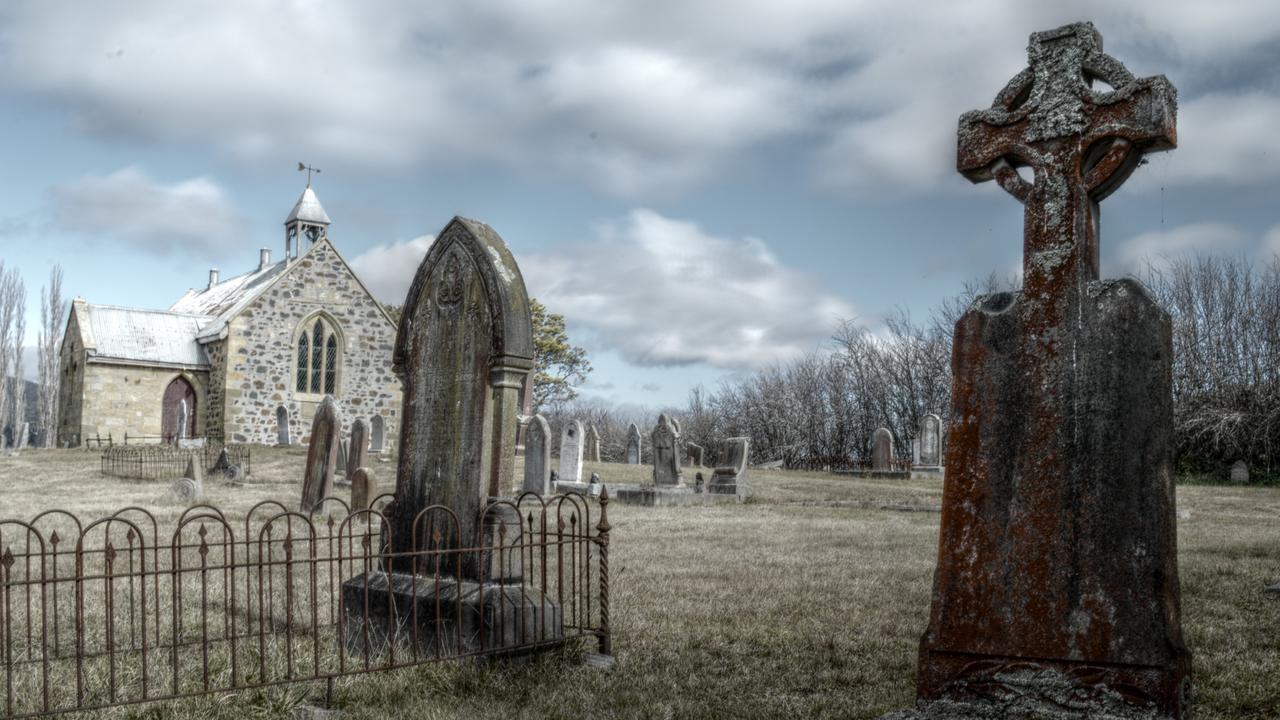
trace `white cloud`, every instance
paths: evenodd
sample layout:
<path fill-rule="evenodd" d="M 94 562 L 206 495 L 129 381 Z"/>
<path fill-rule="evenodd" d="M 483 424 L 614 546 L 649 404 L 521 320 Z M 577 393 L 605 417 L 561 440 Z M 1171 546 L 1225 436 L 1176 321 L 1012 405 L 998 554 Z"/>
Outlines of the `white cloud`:
<path fill-rule="evenodd" d="M 178 254 L 206 255 L 217 250 L 242 230 L 242 222 L 222 188 L 212 180 L 203 176 L 166 184 L 154 180 L 138 168 L 128 167 L 104 176 L 87 176 L 53 187 L 51 193 L 53 222 L 55 226 L 82 234 L 109 237 L 143 251 L 159 255 Z"/>
<path fill-rule="evenodd" d="M 398 305 L 403 303 L 415 273 L 434 240 L 434 236 L 424 235 L 406 241 L 375 246 L 365 251 L 350 261 L 352 268 L 377 299 L 382 302 Z"/>
<path fill-rule="evenodd" d="M 1259 60 L 1280 37 L 1280 6 L 1269 0 L 1244 0 L 1227 12 L 1202 2 L 1089 1 L 1071 6 L 989 0 L 921 6 L 835 0 L 754 0 L 735 4 L 731 19 L 719 1 L 676 3 L 662 7 L 577 0 L 411 3 L 242 3 L 138 1 L 123 9 L 116 3 L 84 3 L 70 14 L 54 2 L 8 3 L 0 9 L 0 87 L 43 96 L 68 109 L 87 132 L 211 144 L 246 162 L 281 162 L 309 156 L 342 165 L 382 168 L 473 165 L 558 174 L 619 195 L 644 196 L 713 181 L 764 143 L 784 143 L 818 180 L 840 189 L 933 190 L 954 178 L 954 128 L 960 112 L 987 105 L 1001 86 L 1024 65 L 1027 34 L 1090 16 L 1109 39 L 1109 48 L 1137 74 L 1194 75 L 1212 67 L 1219 84 L 1214 96 L 1184 96 L 1183 140 L 1187 181 L 1248 182 L 1252 173 L 1273 177 L 1280 163 L 1258 161 L 1260 150 L 1275 154 L 1276 89 L 1245 91 L 1231 67 L 1265 67 Z M 1212 170 L 1244 161 L 1243 175 Z"/>
<path fill-rule="evenodd" d="M 1280 223 L 1272 226 L 1263 234 L 1261 243 L 1259 249 L 1259 255 L 1261 260 L 1268 263 L 1280 255 Z"/>
<path fill-rule="evenodd" d="M 598 226 L 595 240 L 521 258 L 522 273 L 531 293 L 556 312 L 564 315 L 576 339 L 597 348 L 615 351 L 626 361 L 641 366 L 675 366 L 704 363 L 718 368 L 752 368 L 789 359 L 812 349 L 829 337 L 838 319 L 856 315 L 851 306 L 822 287 L 813 277 L 784 266 L 773 256 L 764 242 L 756 238 L 729 239 L 708 234 L 692 222 L 667 218 L 649 209 L 635 209 L 622 221 Z"/>
<path fill-rule="evenodd" d="M 1250 241 L 1249 237 L 1235 226 L 1216 222 L 1204 222 L 1184 225 L 1167 231 L 1156 231 L 1140 234 L 1120 244 L 1116 256 L 1120 271 L 1139 275 L 1144 274 L 1148 268 L 1159 269 L 1167 266 L 1173 258 L 1200 253 L 1225 254 L 1243 249 Z"/>

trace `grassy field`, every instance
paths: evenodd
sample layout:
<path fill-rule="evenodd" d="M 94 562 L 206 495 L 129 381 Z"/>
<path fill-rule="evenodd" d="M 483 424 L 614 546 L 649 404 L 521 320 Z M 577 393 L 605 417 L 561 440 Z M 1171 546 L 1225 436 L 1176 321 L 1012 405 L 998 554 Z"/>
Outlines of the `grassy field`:
<path fill-rule="evenodd" d="M 445 665 L 344 679 L 335 688 L 334 704 L 352 718 L 760 718 L 793 717 L 866 718 L 913 704 L 916 645 L 925 624 L 937 538 L 941 480 L 857 480 L 816 473 L 752 470 L 755 499 L 743 505 L 678 508 L 611 507 L 614 647 L 619 667 L 609 673 L 582 668 L 571 654 L 515 664 Z M 1179 544 L 1185 631 L 1194 663 L 1197 719 L 1280 718 L 1280 597 L 1264 595 L 1261 588 L 1280 579 L 1280 489 L 1198 486 L 1180 488 Z M 0 518 L 24 518 L 56 506 L 93 517 L 134 503 L 154 510 L 162 522 L 175 520 L 184 508 L 165 502 L 168 483 L 118 480 L 99 475 L 97 454 L 81 451 L 25 451 L 19 458 L 0 458 Z M 294 706 L 318 701 L 324 688 L 304 685 L 105 712 L 108 717 L 287 717 Z M 231 487 L 213 479 L 206 484 L 206 500 L 234 514 L 265 498 L 297 505 L 303 452 L 254 447 L 254 483 Z M 643 482 L 648 467 L 588 463 L 586 472 L 598 471 L 606 482 Z M 373 464 L 385 492 L 393 485 L 394 463 Z"/>

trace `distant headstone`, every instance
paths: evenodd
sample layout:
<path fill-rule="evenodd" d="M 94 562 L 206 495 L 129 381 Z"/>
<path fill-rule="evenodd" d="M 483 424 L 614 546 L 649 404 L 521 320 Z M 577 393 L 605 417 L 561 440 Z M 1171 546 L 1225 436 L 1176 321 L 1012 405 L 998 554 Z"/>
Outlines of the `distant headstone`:
<path fill-rule="evenodd" d="M 580 483 L 584 449 L 584 431 L 581 422 L 575 419 L 566 422 L 562 430 L 560 445 L 559 468 L 559 477 L 561 481 L 573 483 Z"/>
<path fill-rule="evenodd" d="M 625 459 L 626 464 L 640 464 L 642 445 L 640 429 L 633 423 L 628 426 Z"/>
<path fill-rule="evenodd" d="M 376 481 L 369 468 L 361 466 L 353 470 L 350 475 L 351 487 L 351 511 L 356 511 L 369 509 L 373 500 L 378 495 Z"/>
<path fill-rule="evenodd" d="M 363 418 L 358 418 L 352 424 L 347 450 L 348 454 L 345 473 L 349 480 L 353 476 L 356 469 L 367 466 L 369 440 L 367 424 Z"/>
<path fill-rule="evenodd" d="M 587 462 L 600 462 L 600 438 L 594 423 L 588 426 L 586 433 L 585 452 L 585 458 Z"/>
<path fill-rule="evenodd" d="M 195 483 L 191 480 L 185 477 L 176 479 L 171 486 L 171 494 L 174 500 L 179 503 L 189 505 L 200 501 L 200 494 Z"/>
<path fill-rule="evenodd" d="M 700 445 L 693 443 L 685 443 L 685 454 L 687 466 L 698 468 L 703 466 L 704 448 Z"/>
<path fill-rule="evenodd" d="M 942 428 L 941 419 L 935 414 L 927 414 L 922 417 L 918 442 L 918 457 L 917 464 L 923 467 L 937 467 L 941 465 L 942 459 Z"/>
<path fill-rule="evenodd" d="M 303 514 L 312 514 L 323 512 L 322 499 L 333 493 L 335 472 L 338 464 L 340 421 L 336 404 L 332 396 L 326 395 L 315 413 L 312 424 L 304 476 L 300 508 Z"/>
<path fill-rule="evenodd" d="M 871 440 L 872 471 L 893 471 L 893 435 L 888 429 L 882 427 L 874 431 Z"/>
<path fill-rule="evenodd" d="M 697 472 L 695 476 L 695 493 L 700 494 L 705 493 L 705 480 L 702 472 Z"/>
<path fill-rule="evenodd" d="M 748 474 L 750 451 L 750 437 L 736 437 L 725 440 L 721 456 L 724 460 L 714 469 L 707 489 L 710 494 L 731 494 L 743 499 L 750 494 Z"/>
<path fill-rule="evenodd" d="M 669 417 L 665 414 L 661 414 L 657 424 L 651 434 L 651 441 L 653 449 L 653 480 L 655 486 L 674 486 L 680 484 L 682 477 L 678 454 L 678 435 Z"/>
<path fill-rule="evenodd" d="M 598 473 L 593 472 L 590 478 L 587 490 L 588 497 L 600 497 L 603 487 Z"/>
<path fill-rule="evenodd" d="M 969 112 L 960 118 L 958 169 L 972 181 L 994 180 L 1024 205 L 1023 290 L 979 296 L 955 324 L 947 466 L 929 623 L 920 643 L 915 717 L 1178 719 L 1191 716 L 1191 661 L 1181 630 L 1174 493 L 1171 321 L 1137 279 L 1099 280 L 1099 202 L 1122 184 L 1149 151 L 1172 148 L 1176 141 L 1176 91 L 1164 76 L 1136 79 L 1118 61 L 1102 53 L 1102 36 L 1087 22 L 1031 35 L 1028 68 L 1010 80 L 989 110 Z M 1019 175 L 1018 165 L 1032 166 L 1034 182 Z"/>
<path fill-rule="evenodd" d="M 287 409 L 283 406 L 278 406 L 276 411 L 277 433 L 277 444 L 280 446 L 286 446 L 290 445 L 290 421 Z"/>
<path fill-rule="evenodd" d="M 20 429 L 17 439 L 16 448 L 19 450 L 25 449 L 27 445 L 30 432 L 30 422 L 23 422 Z"/>
<path fill-rule="evenodd" d="M 528 424 L 524 437 L 525 442 L 524 471 L 522 490 L 544 496 L 552 494 L 553 490 L 551 482 L 552 472 L 550 462 L 550 428 L 545 418 L 539 414 L 535 414 Z"/>
<path fill-rule="evenodd" d="M 228 450 L 223 446 L 219 452 L 211 471 L 227 476 L 234 473 L 233 467 Z"/>
<path fill-rule="evenodd" d="M 1230 467 L 1230 481 L 1234 484 L 1247 484 L 1249 481 L 1249 469 L 1247 463 L 1243 460 L 1238 460 Z"/>
<path fill-rule="evenodd" d="M 553 490 L 560 479 L 557 471 L 553 469 L 550 472 L 550 482 Z"/>

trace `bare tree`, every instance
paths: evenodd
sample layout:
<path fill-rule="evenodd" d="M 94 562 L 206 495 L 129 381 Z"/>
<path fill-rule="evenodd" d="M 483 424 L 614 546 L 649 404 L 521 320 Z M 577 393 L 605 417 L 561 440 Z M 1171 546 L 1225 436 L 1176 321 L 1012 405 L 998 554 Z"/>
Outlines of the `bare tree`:
<path fill-rule="evenodd" d="M 45 447 L 53 447 L 56 442 L 57 407 L 60 385 L 60 352 L 66 303 L 62 297 L 62 283 L 63 273 L 59 264 L 51 269 L 48 286 L 42 288 L 41 301 L 41 330 L 38 343 L 38 419 Z"/>
<path fill-rule="evenodd" d="M 19 307 L 20 297 L 23 293 L 22 281 L 16 268 L 6 269 L 0 260 L 0 431 L 11 424 L 13 416 L 14 385 L 10 381 L 12 360 L 16 348 L 21 345 L 21 340 L 15 338 L 15 319 L 20 316 Z"/>
<path fill-rule="evenodd" d="M 26 299 L 25 285 L 19 277 L 13 297 L 14 313 L 12 391 L 12 402 L 11 419 L 14 443 L 19 444 L 24 441 L 18 437 L 22 430 L 23 423 L 26 419 L 27 397 L 27 385 L 24 374 L 24 354 Z"/>

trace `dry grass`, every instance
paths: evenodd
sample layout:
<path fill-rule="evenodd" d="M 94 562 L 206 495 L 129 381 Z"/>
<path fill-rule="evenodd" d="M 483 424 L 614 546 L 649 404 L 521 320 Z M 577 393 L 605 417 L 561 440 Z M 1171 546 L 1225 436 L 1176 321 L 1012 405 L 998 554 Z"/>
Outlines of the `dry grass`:
<path fill-rule="evenodd" d="M 499 718 L 579 717 L 674 718 L 871 717 L 912 703 L 916 645 L 926 619 L 937 532 L 937 513 L 882 511 L 880 505 L 937 506 L 941 480 L 885 481 L 856 480 L 815 473 L 752 471 L 756 500 L 745 505 L 680 508 L 611 507 L 614 643 L 620 667 L 610 674 L 586 669 L 555 656 L 520 664 L 468 664 L 418 668 L 344 679 L 335 688 L 335 703 L 352 717 Z M 1192 514 L 1178 526 L 1185 629 L 1194 657 L 1198 719 L 1280 718 L 1280 597 L 1262 595 L 1264 585 L 1280 580 L 1280 489 L 1199 486 L 1179 488 L 1179 508 Z M 96 454 L 77 451 L 27 451 L 19 458 L 0 458 L 0 517 L 27 517 L 40 508 L 62 507 L 93 516 L 131 503 L 154 509 L 162 521 L 176 518 L 182 507 L 159 504 L 168 483 L 119 481 L 98 475 Z M 104 717 L 285 717 L 292 705 L 321 698 L 324 689 L 313 684 L 112 711 Z M 213 479 L 206 486 L 208 501 L 235 512 L 268 498 L 296 504 L 303 453 L 255 447 L 253 463 L 259 483 L 230 488 Z M 608 482 L 638 482 L 647 479 L 648 467 L 587 464 Z M 385 490 L 393 484 L 394 464 L 375 464 Z"/>

